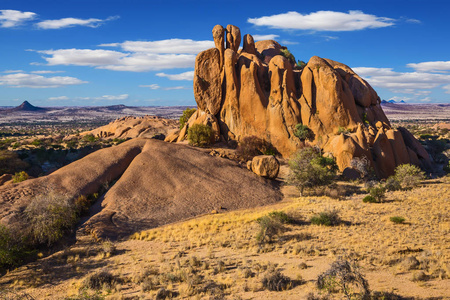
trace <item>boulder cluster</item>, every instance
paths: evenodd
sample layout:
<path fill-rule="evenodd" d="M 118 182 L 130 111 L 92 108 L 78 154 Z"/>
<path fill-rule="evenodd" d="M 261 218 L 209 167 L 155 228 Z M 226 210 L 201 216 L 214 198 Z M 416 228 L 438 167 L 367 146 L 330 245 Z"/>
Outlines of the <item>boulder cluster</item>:
<path fill-rule="evenodd" d="M 401 164 L 410 163 L 427 167 L 430 163 L 429 155 L 415 138 L 405 128 L 393 129 L 390 124 L 380 105 L 380 99 L 372 87 L 349 67 L 339 62 L 314 56 L 305 66 L 298 66 L 289 51 L 274 40 L 254 42 L 253 36 L 246 34 L 243 38 L 243 48 L 239 49 L 241 42 L 241 34 L 238 27 L 229 24 L 226 29 L 217 24 L 212 30 L 215 47 L 199 53 L 196 59 L 194 81 L 194 93 L 198 108 L 197 112 L 191 117 L 182 130 L 171 136 L 170 141 L 181 141 L 186 138 L 187 129 L 194 124 L 205 124 L 213 127 L 216 141 L 240 141 L 243 137 L 253 135 L 264 139 L 272 144 L 282 156 L 288 157 L 298 149 L 308 144 L 320 147 L 324 152 L 334 156 L 341 171 L 351 166 L 352 158 L 365 156 L 379 177 L 386 177 L 393 174 L 395 167 Z M 314 134 L 309 141 L 302 140 L 294 135 L 296 124 L 305 124 Z"/>

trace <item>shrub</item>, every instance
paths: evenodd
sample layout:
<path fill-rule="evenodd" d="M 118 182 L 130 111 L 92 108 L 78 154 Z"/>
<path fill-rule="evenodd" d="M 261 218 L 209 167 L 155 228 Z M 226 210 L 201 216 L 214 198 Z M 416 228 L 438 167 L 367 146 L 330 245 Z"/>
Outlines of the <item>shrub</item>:
<path fill-rule="evenodd" d="M 88 134 L 83 137 L 83 141 L 87 142 L 91 142 L 91 143 L 96 141 L 99 139 L 97 138 L 92 134 Z"/>
<path fill-rule="evenodd" d="M 341 221 L 337 210 L 328 210 L 330 211 L 325 211 L 315 215 L 311 217 L 310 221 L 312 224 L 319 225 L 330 226 L 334 226 L 338 225 Z"/>
<path fill-rule="evenodd" d="M 275 155 L 276 151 L 269 142 L 265 141 L 265 140 L 255 136 L 246 136 L 240 141 L 238 146 L 236 150 L 236 154 L 241 157 L 245 160 L 249 160 L 258 155 Z"/>
<path fill-rule="evenodd" d="M 330 293 L 339 292 L 343 292 L 347 299 L 351 299 L 357 296 L 367 297 L 370 293 L 368 282 L 360 272 L 358 266 L 354 262 L 352 263 L 346 260 L 337 260 L 331 264 L 330 269 L 318 276 L 317 283 L 317 288 L 326 290 Z"/>
<path fill-rule="evenodd" d="M 276 236 L 282 233 L 285 229 L 282 222 L 281 222 L 275 218 L 273 218 L 269 216 L 264 216 L 262 217 L 257 219 L 257 223 L 258 223 L 260 227 L 257 235 L 256 238 L 260 243 L 268 242 L 272 241 L 275 237 Z"/>
<path fill-rule="evenodd" d="M 26 180 L 30 177 L 29 176 L 25 171 L 20 171 L 22 172 L 16 172 L 14 176 L 13 177 L 13 183 L 18 183 Z"/>
<path fill-rule="evenodd" d="M 396 176 L 391 176 L 387 178 L 385 183 L 384 185 L 386 189 L 386 190 L 390 191 L 394 191 L 401 190 L 401 186 L 399 182 L 395 177 Z"/>
<path fill-rule="evenodd" d="M 209 126 L 201 124 L 195 124 L 188 128 L 188 133 L 187 138 L 190 144 L 194 146 L 203 147 L 210 145 L 213 134 L 212 128 Z"/>
<path fill-rule="evenodd" d="M 308 126 L 302 124 L 298 124 L 295 126 L 294 135 L 294 136 L 298 137 L 301 140 L 309 140 L 313 139 L 314 135 L 314 134 L 311 129 L 310 130 Z"/>
<path fill-rule="evenodd" d="M 104 270 L 97 273 L 95 273 L 87 277 L 84 282 L 84 286 L 88 287 L 88 288 L 96 290 L 105 289 L 110 289 L 114 288 L 116 284 L 120 283 L 120 281 L 116 276 L 112 275 L 109 271 Z"/>
<path fill-rule="evenodd" d="M 289 182 L 298 188 L 301 194 L 302 194 L 305 188 L 310 188 L 330 184 L 336 175 L 337 167 L 333 159 L 324 157 L 320 153 L 318 149 L 309 147 L 305 147 L 294 154 L 289 161 L 290 173 L 288 179 Z"/>
<path fill-rule="evenodd" d="M 375 202 L 379 203 L 383 201 L 385 197 L 386 188 L 382 185 L 381 184 L 367 188 L 370 195 L 375 201 Z M 369 200 L 368 202 L 370 202 Z"/>
<path fill-rule="evenodd" d="M 77 220 L 77 210 L 67 197 L 50 192 L 50 193 L 38 195 L 31 202 L 24 212 L 29 226 L 28 228 L 30 237 L 35 244 L 45 244 L 52 245 L 61 238 L 66 230 L 71 229 Z"/>
<path fill-rule="evenodd" d="M 196 111 L 196 109 L 194 108 L 186 108 L 183 112 L 179 120 L 180 125 L 179 128 L 182 129 L 185 125 L 186 123 L 190 118 Z"/>
<path fill-rule="evenodd" d="M 394 217 L 390 217 L 390 221 L 396 224 L 403 224 L 405 222 L 405 218 L 400 216 L 392 216 Z"/>
<path fill-rule="evenodd" d="M 28 164 L 24 162 L 20 159 L 18 154 L 14 152 L 6 150 L 0 150 L 0 176 L 6 173 L 7 173 L 11 174 L 22 170 L 27 168 Z"/>
<path fill-rule="evenodd" d="M 423 180 L 425 177 L 424 173 L 420 170 L 420 168 L 414 165 L 408 164 L 404 164 L 396 167 L 394 176 L 395 178 L 399 183 L 402 189 L 411 189 L 419 185 L 421 180 Z"/>
<path fill-rule="evenodd" d="M 292 287 L 292 280 L 288 277 L 282 274 L 279 270 L 272 268 L 267 271 L 261 282 L 264 288 L 269 290 L 272 291 L 281 291 L 286 290 Z"/>
<path fill-rule="evenodd" d="M 17 265 L 20 261 L 24 250 L 23 245 L 16 234 L 13 233 L 10 228 L 0 224 L 0 270 L 4 268 Z"/>
<path fill-rule="evenodd" d="M 296 66 L 297 67 L 300 69 L 302 69 L 307 65 L 304 61 L 298 60 Z"/>
<path fill-rule="evenodd" d="M 379 202 L 373 197 L 374 196 L 368 195 L 364 197 L 363 200 L 364 203 L 375 203 Z"/>
<path fill-rule="evenodd" d="M 280 55 L 284 56 L 292 65 L 295 65 L 296 63 L 296 61 L 294 56 L 286 47 L 285 49 L 281 49 L 280 51 Z"/>
<path fill-rule="evenodd" d="M 349 134 L 350 132 L 351 131 L 347 129 L 347 128 L 339 126 L 338 129 L 337 134 L 341 134 L 341 133 L 345 134 Z"/>

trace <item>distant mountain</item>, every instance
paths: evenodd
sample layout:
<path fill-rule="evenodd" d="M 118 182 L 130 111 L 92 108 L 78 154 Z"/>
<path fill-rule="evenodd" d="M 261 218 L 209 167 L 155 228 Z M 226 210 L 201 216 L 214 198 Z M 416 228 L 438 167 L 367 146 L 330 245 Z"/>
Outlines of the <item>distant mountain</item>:
<path fill-rule="evenodd" d="M 33 112 L 43 112 L 47 110 L 44 108 L 34 106 L 27 101 L 24 101 L 22 104 L 14 108 L 8 110 L 11 111 L 16 111 Z"/>
<path fill-rule="evenodd" d="M 381 104 L 386 104 L 391 103 L 389 104 L 403 103 L 407 103 L 403 100 L 399 101 L 398 102 L 394 100 L 383 100 L 382 99 Z"/>

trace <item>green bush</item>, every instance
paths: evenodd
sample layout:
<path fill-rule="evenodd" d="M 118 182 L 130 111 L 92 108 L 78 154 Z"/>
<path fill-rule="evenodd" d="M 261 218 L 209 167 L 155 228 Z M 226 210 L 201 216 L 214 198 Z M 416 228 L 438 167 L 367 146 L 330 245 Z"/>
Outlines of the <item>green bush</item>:
<path fill-rule="evenodd" d="M 99 139 L 97 138 L 92 134 L 88 134 L 83 137 L 83 141 L 87 142 L 91 142 L 91 143 L 96 141 Z"/>
<path fill-rule="evenodd" d="M 26 180 L 30 177 L 29 176 L 25 171 L 20 171 L 22 172 L 16 172 L 14 176 L 13 177 L 13 183 L 18 183 Z"/>
<path fill-rule="evenodd" d="M 52 245 L 62 237 L 65 231 L 72 229 L 77 220 L 77 209 L 70 201 L 67 197 L 50 192 L 46 194 L 42 194 L 35 197 L 24 211 L 29 227 L 29 235 L 33 243 L 37 245 L 42 244 Z"/>
<path fill-rule="evenodd" d="M 23 246 L 17 235 L 12 232 L 10 228 L 0 224 L 0 271 L 4 268 L 12 266 L 16 266 L 20 261 L 23 254 Z"/>
<path fill-rule="evenodd" d="M 370 295 L 370 291 L 368 282 L 360 272 L 356 263 L 345 260 L 339 260 L 331 263 L 330 269 L 318 276 L 317 283 L 317 287 L 322 290 L 326 290 L 328 293 L 343 292 L 347 299 L 365 299 Z"/>
<path fill-rule="evenodd" d="M 311 129 L 307 128 L 309 127 L 300 123 L 295 126 L 294 135 L 295 136 L 299 138 L 301 140 L 309 140 L 313 139 L 314 134 Z"/>
<path fill-rule="evenodd" d="M 399 182 L 395 177 L 396 176 L 391 176 L 387 178 L 385 183 L 384 185 L 386 189 L 386 190 L 390 191 L 394 191 L 401 190 L 401 186 Z"/>
<path fill-rule="evenodd" d="M 285 49 L 281 49 L 280 51 L 280 55 L 284 56 L 292 65 L 296 65 L 296 61 L 294 56 L 286 47 Z"/>
<path fill-rule="evenodd" d="M 179 120 L 180 125 L 179 128 L 182 129 L 191 116 L 196 112 L 196 109 L 194 108 L 187 108 L 183 111 L 182 115 Z"/>
<path fill-rule="evenodd" d="M 419 185 L 421 180 L 425 179 L 425 174 L 420 169 L 420 168 L 414 165 L 408 164 L 404 164 L 396 167 L 395 172 L 394 178 L 397 180 L 400 185 L 402 189 L 406 190 L 407 189 L 411 189 Z"/>
<path fill-rule="evenodd" d="M 375 202 L 380 203 L 384 200 L 385 196 L 386 189 L 383 185 L 379 184 L 379 185 L 368 188 L 368 191 L 370 195 L 375 201 Z"/>
<path fill-rule="evenodd" d="M 341 220 L 338 214 L 338 210 L 331 210 L 329 211 L 325 211 L 315 215 L 311 217 L 310 221 L 311 223 L 316 225 L 333 226 L 339 225 L 341 222 Z"/>
<path fill-rule="evenodd" d="M 306 147 L 301 149 L 293 155 L 289 161 L 290 172 L 289 174 L 288 181 L 292 184 L 297 187 L 301 194 L 302 194 L 305 188 L 312 188 L 318 186 L 322 186 L 330 184 L 335 177 L 337 169 L 337 166 L 335 162 L 332 158 L 323 157 L 318 149 L 309 147 Z"/>
<path fill-rule="evenodd" d="M 390 221 L 396 224 L 401 224 L 405 222 L 405 218 L 400 216 L 392 216 L 394 217 L 390 217 Z"/>
<path fill-rule="evenodd" d="M 213 134 L 213 131 L 211 127 L 206 125 L 200 124 L 195 124 L 188 128 L 188 133 L 187 138 L 188 140 L 190 145 L 201 147 L 205 147 L 209 145 L 210 145 Z"/>
<path fill-rule="evenodd" d="M 296 66 L 298 69 L 302 69 L 307 65 L 304 61 L 298 60 Z"/>
<path fill-rule="evenodd" d="M 270 143 L 258 137 L 254 136 L 246 136 L 242 138 L 236 150 L 236 154 L 241 157 L 245 160 L 249 160 L 258 155 L 276 155 L 277 152 Z"/>
<path fill-rule="evenodd" d="M 364 203 L 378 203 L 378 202 L 373 196 L 369 195 L 368 195 L 364 197 L 363 200 Z"/>

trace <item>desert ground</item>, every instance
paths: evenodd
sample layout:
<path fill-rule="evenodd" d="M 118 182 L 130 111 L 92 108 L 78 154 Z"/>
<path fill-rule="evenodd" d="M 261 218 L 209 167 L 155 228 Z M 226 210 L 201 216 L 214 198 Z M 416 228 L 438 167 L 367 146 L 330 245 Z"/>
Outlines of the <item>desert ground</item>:
<path fill-rule="evenodd" d="M 7 271 L 0 279 L 0 295 L 1 299 L 196 299 L 347 299 L 338 285 L 328 289 L 318 289 L 317 280 L 335 261 L 347 261 L 358 266 L 355 270 L 367 280 L 371 293 L 370 299 L 449 299 L 450 281 L 450 178 L 441 174 L 425 180 L 412 190 L 387 192 L 383 203 L 365 203 L 361 200 L 368 194 L 362 181 L 337 181 L 346 192 L 337 196 L 301 196 L 298 190 L 287 182 L 289 171 L 287 160 L 281 159 L 281 171 L 274 182 L 278 187 L 281 198 L 251 204 L 254 208 L 249 209 L 235 208 L 230 210 L 217 203 L 198 217 L 164 225 L 152 229 L 130 232 L 117 238 L 101 238 L 85 229 L 85 223 L 81 223 L 72 237 L 53 249 L 41 249 L 37 260 Z M 260 218 L 282 212 L 291 220 L 267 240 L 257 240 L 261 230 Z M 435 133 L 445 140 L 449 132 L 432 126 L 431 122 L 411 125 L 408 118 L 398 120 L 426 143 Z M 314 225 L 310 218 L 322 212 L 334 212 L 339 220 L 334 226 Z M 200 151 L 218 161 L 229 161 L 226 155 L 216 155 L 227 152 L 218 145 L 215 150 L 205 149 Z M 349 286 L 348 292 L 360 292 L 360 286 Z M 396 225 L 391 217 L 402 217 L 404 221 Z M 194 149 L 185 142 L 177 147 Z M 276 282 L 275 287 L 269 285 L 270 280 Z M 43 134 L 40 139 L 51 136 Z M 240 167 L 247 172 L 245 166 Z"/>

